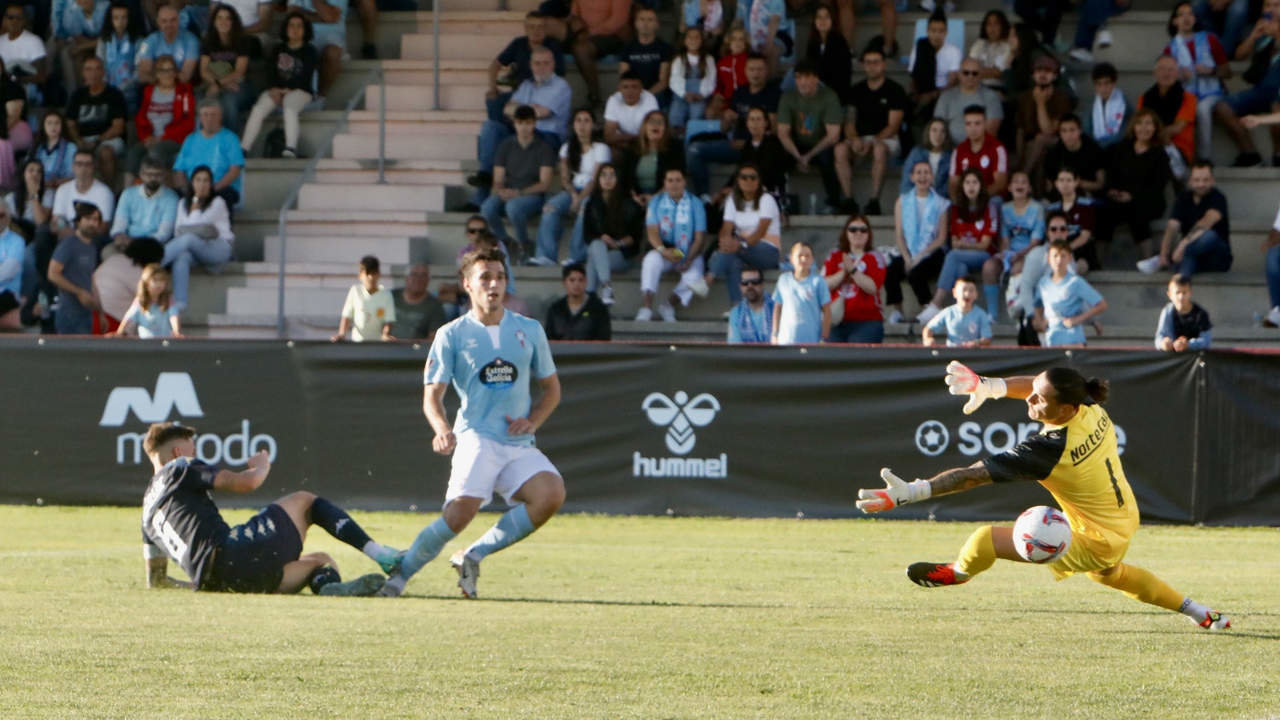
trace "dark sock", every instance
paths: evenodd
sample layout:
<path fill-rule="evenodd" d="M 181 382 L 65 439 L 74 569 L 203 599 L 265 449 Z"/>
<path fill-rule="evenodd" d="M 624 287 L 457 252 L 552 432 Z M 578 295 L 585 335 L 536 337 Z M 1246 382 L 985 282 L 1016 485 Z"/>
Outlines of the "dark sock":
<path fill-rule="evenodd" d="M 323 498 L 317 497 L 311 507 L 311 518 L 313 523 L 321 527 L 333 537 L 363 552 L 364 547 L 371 539 L 355 521 L 342 509 Z"/>
<path fill-rule="evenodd" d="M 337 570 L 330 566 L 324 566 L 314 571 L 308 581 L 308 584 L 313 594 L 319 594 L 322 587 L 331 583 L 340 582 L 341 578 Z"/>

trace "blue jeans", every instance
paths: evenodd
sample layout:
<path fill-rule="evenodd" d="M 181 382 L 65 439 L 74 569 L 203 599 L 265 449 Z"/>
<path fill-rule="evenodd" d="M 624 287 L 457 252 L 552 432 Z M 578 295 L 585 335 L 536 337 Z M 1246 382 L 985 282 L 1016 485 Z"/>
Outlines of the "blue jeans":
<path fill-rule="evenodd" d="M 779 268 L 780 252 L 778 248 L 762 240 L 754 245 L 739 250 L 735 253 L 725 253 L 717 251 L 710 259 L 710 271 L 725 283 L 731 305 L 735 305 L 741 300 L 740 278 L 743 268 L 748 266 L 762 271 Z"/>
<path fill-rule="evenodd" d="M 232 258 L 232 243 L 221 239 L 205 240 L 189 233 L 175 236 L 164 247 L 163 265 L 170 268 L 173 286 L 174 304 L 181 310 L 187 307 L 190 269 L 194 261 L 211 271 L 217 271 Z"/>
<path fill-rule="evenodd" d="M 709 163 L 720 163 L 725 164 L 736 163 L 740 158 L 740 153 L 732 146 L 731 141 L 727 140 L 710 140 L 700 141 L 690 144 L 687 150 L 687 160 L 692 192 L 699 196 L 708 193 L 710 170 Z"/>
<path fill-rule="evenodd" d="M 703 119 L 705 115 L 707 104 L 706 100 L 690 103 L 683 96 L 673 97 L 668 118 L 670 126 L 674 128 L 684 128 L 688 119 Z"/>
<path fill-rule="evenodd" d="M 623 254 L 621 250 L 611 249 L 601 240 L 596 238 L 587 247 L 587 292 L 595 292 L 600 285 L 611 285 L 611 277 L 613 273 L 622 272 L 629 268 L 630 262 Z"/>
<path fill-rule="evenodd" d="M 1271 307 L 1280 307 L 1280 244 L 1269 250 L 1265 257 L 1265 271 L 1271 303 Z"/>
<path fill-rule="evenodd" d="M 1079 8 L 1080 16 L 1073 46 L 1087 50 L 1092 49 L 1096 34 L 1112 16 L 1123 13 L 1128 8 L 1118 6 L 1115 0 L 1083 0 Z"/>
<path fill-rule="evenodd" d="M 482 127 L 481 133 L 477 140 L 477 156 L 481 172 L 492 173 L 494 162 L 494 157 L 499 146 L 505 139 L 514 135 L 514 131 L 507 123 L 486 120 Z M 560 136 L 535 129 L 535 137 L 548 144 L 553 150 L 558 151 L 561 144 Z M 489 188 L 476 188 L 472 202 L 481 206 L 489 196 Z"/>
<path fill-rule="evenodd" d="M 1232 57 L 1244 34 L 1248 19 L 1249 4 L 1248 0 L 1233 0 L 1224 12 L 1224 19 L 1221 27 L 1213 21 L 1212 13 L 1209 0 L 1197 0 L 1192 4 L 1195 14 L 1201 26 L 1218 34 L 1228 57 Z"/>
<path fill-rule="evenodd" d="M 949 292 L 959 278 L 969 274 L 980 272 L 985 262 L 993 256 L 985 250 L 959 249 L 953 249 L 947 252 L 937 285 L 938 290 Z"/>
<path fill-rule="evenodd" d="M 561 191 L 547 201 L 542 210 L 543 212 L 537 235 L 537 255 L 554 261 L 558 259 L 558 246 L 561 229 L 561 223 L 564 216 L 568 215 L 572 200 L 569 192 Z M 569 252 L 569 261 L 583 263 L 586 259 L 586 249 L 583 237 L 584 214 L 580 207 L 572 229 Z"/>
<path fill-rule="evenodd" d="M 505 117 L 503 112 L 514 92 L 500 92 L 496 98 L 490 99 L 486 98 L 486 102 L 487 120 L 506 124 Z"/>
<path fill-rule="evenodd" d="M 882 321 L 850 321 L 839 323 L 831 328 L 829 341 L 839 343 L 854 343 L 877 344 L 882 343 L 884 338 L 884 326 Z"/>
<path fill-rule="evenodd" d="M 1178 272 L 1187 278 L 1198 272 L 1225 272 L 1229 270 L 1233 259 L 1229 243 L 1212 230 L 1207 230 L 1186 248 Z"/>
<path fill-rule="evenodd" d="M 510 245 L 511 237 L 506 231 L 503 221 L 504 216 L 511 221 L 515 238 L 521 248 L 527 248 L 530 243 L 527 227 L 529 219 L 543 207 L 545 195 L 540 193 L 532 195 L 522 195 L 505 202 L 498 195 L 490 195 L 481 206 L 481 212 L 493 233 L 506 244 Z"/>

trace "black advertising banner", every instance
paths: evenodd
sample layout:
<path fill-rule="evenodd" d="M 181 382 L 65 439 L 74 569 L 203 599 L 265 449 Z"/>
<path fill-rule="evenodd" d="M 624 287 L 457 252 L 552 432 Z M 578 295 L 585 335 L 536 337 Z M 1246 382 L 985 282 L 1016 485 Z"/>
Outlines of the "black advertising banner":
<path fill-rule="evenodd" d="M 1038 430 L 1021 401 L 992 401 L 967 417 L 941 381 L 947 361 L 958 358 L 985 375 L 1031 375 L 1061 363 L 1112 382 L 1108 410 L 1115 422 L 1124 467 L 1147 520 L 1272 525 L 1280 515 L 1280 457 L 1274 438 L 1280 422 L 1280 357 L 1231 353 L 1165 354 L 1148 351 L 954 350 L 836 347 L 790 348 L 567 343 L 553 347 L 564 393 L 561 405 L 539 434 L 539 445 L 566 477 L 569 511 L 823 517 L 860 517 L 853 504 L 857 489 L 879 485 L 878 468 L 891 467 L 904 478 L 925 477 L 1002 452 Z M 423 345 L 189 341 L 168 343 L 23 338 L 0 343 L 0 382 L 8 407 L 0 452 L 0 501 L 136 505 L 151 469 L 140 447 L 149 422 L 178 421 L 198 427 L 197 451 L 203 459 L 235 467 L 260 448 L 272 453 L 275 464 L 266 488 L 250 496 L 219 499 L 225 504 L 256 505 L 293 490 L 311 490 L 355 509 L 438 509 L 447 483 L 450 460 L 430 452 L 431 432 L 422 414 Z M 1007 520 L 1028 506 L 1052 501 L 1038 484 L 983 488 L 902 508 L 893 516 Z M 452 413 L 459 403 L 452 393 L 445 400 Z"/>

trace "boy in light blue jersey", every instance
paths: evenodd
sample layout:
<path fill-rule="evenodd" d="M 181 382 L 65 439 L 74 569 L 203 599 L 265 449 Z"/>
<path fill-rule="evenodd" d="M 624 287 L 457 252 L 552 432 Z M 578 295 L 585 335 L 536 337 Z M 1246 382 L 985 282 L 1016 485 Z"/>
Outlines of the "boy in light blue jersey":
<path fill-rule="evenodd" d="M 981 308 L 975 306 L 978 295 L 977 282 L 970 275 L 958 279 L 952 291 L 957 303 L 946 308 L 932 318 L 922 331 L 922 341 L 925 346 L 935 345 L 937 333 L 944 332 L 946 336 L 946 346 L 951 347 L 976 347 L 990 345 L 993 337 L 990 316 Z"/>
<path fill-rule="evenodd" d="M 1049 244 L 1048 258 L 1051 274 L 1041 278 L 1037 290 L 1034 326 L 1037 331 L 1043 334 L 1042 345 L 1046 347 L 1084 346 L 1086 341 L 1083 325 L 1105 311 L 1107 304 L 1103 298 L 1084 278 L 1069 271 L 1074 261 L 1069 242 L 1064 239 L 1054 239 Z"/>
<path fill-rule="evenodd" d="M 424 372 L 424 412 L 435 434 L 431 445 L 436 453 L 454 456 L 442 516 L 422 530 L 379 594 L 393 597 L 401 594 L 408 580 L 470 523 L 496 490 L 513 507 L 486 534 L 451 558 L 464 597 L 475 598 L 480 560 L 524 538 L 546 522 L 562 505 L 565 495 L 563 479 L 552 463 L 535 446 L 534 434 L 559 404 L 560 385 L 545 333 L 537 321 L 503 309 L 507 278 L 502 254 L 493 250 L 468 253 L 461 262 L 460 275 L 473 304 L 471 311 L 437 331 Z M 453 425 L 449 424 L 442 399 L 451 382 L 462 402 Z M 530 383 L 536 379 L 542 392 L 535 404 L 530 393 Z"/>

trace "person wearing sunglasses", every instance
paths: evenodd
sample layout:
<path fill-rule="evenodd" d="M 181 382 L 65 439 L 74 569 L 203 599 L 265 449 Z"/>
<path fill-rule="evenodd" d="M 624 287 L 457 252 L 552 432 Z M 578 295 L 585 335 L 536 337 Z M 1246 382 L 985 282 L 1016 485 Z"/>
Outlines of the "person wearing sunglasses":
<path fill-rule="evenodd" d="M 934 117 L 946 119 L 952 142 L 958 144 L 966 140 L 965 123 L 965 114 L 968 107 L 976 105 L 982 107 L 985 113 L 985 130 L 987 134 L 998 136 L 1003 119 L 1003 108 L 999 94 L 981 82 L 981 64 L 976 58 L 966 58 L 961 64 L 959 74 L 959 84 L 942 92 L 934 112 Z"/>
<path fill-rule="evenodd" d="M 879 343 L 883 341 L 884 329 L 880 300 L 880 290 L 886 279 L 886 260 L 873 249 L 871 228 L 866 215 L 853 215 L 846 221 L 836 249 L 831 252 L 824 263 L 824 277 L 830 293 L 832 315 L 839 315 L 839 319 L 833 318 L 828 338 L 830 342 L 855 343 Z"/>
<path fill-rule="evenodd" d="M 709 285 L 719 278 L 725 281 L 730 303 L 735 304 L 742 298 L 737 279 L 746 266 L 762 270 L 779 268 L 781 237 L 780 239 L 781 216 L 777 201 L 762 188 L 760 169 L 754 165 L 746 164 L 739 168 L 731 197 L 725 202 L 717 252 L 711 256 L 710 269 L 704 279 Z"/>
<path fill-rule="evenodd" d="M 762 271 L 748 265 L 740 272 L 739 283 L 741 300 L 730 310 L 727 335 L 727 342 L 734 344 L 768 344 L 771 340 L 771 327 L 774 304 L 773 297 L 763 291 L 764 280 Z"/>

